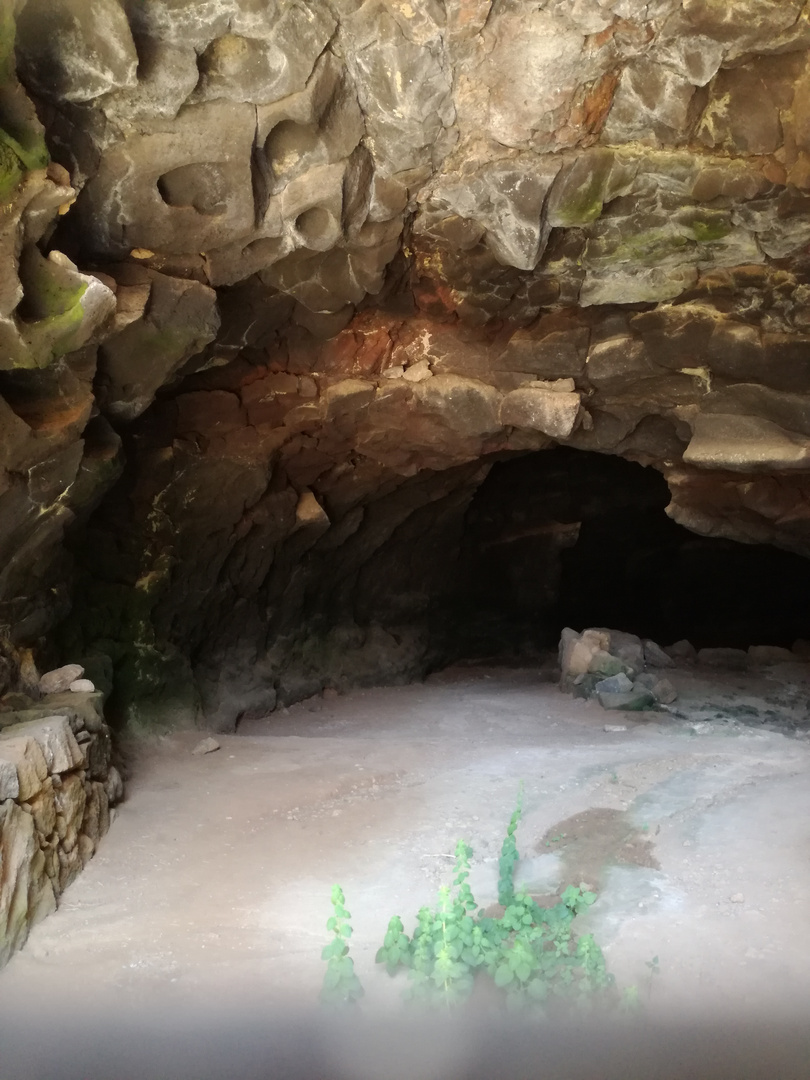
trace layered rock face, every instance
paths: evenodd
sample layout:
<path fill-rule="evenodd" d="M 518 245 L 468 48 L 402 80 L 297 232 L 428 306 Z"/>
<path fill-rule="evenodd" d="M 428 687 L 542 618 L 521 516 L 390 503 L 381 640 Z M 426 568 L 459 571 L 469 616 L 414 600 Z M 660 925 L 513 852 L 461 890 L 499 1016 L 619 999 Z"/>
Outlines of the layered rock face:
<path fill-rule="evenodd" d="M 0 115 L 3 273 L 0 289 L 0 613 L 12 650 L 64 651 L 95 674 L 114 665 L 114 705 L 124 719 L 205 717 L 218 727 L 341 680 L 410 678 L 430 661 L 432 610 L 449 588 L 467 508 L 496 456 L 566 447 L 619 455 L 659 470 L 670 487 L 669 515 L 695 532 L 810 553 L 807 494 L 810 489 L 810 7 L 796 0 L 92 0 L 15 0 L 2 28 Z"/>

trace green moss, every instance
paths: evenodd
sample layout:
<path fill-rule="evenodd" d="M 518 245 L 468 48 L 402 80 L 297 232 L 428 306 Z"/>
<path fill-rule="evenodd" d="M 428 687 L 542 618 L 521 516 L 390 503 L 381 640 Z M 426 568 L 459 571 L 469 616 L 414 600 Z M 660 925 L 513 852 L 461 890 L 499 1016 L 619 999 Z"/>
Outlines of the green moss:
<path fill-rule="evenodd" d="M 13 151 L 22 163 L 26 170 L 31 171 L 46 168 L 50 159 L 43 133 L 30 127 L 19 126 L 13 132 L 0 129 L 0 141 Z"/>
<path fill-rule="evenodd" d="M 25 249 L 21 260 L 20 275 L 24 291 L 25 318 L 40 320 L 71 314 L 77 309 L 87 288 L 87 283 L 81 280 L 75 270 L 46 258 L 33 245 Z"/>
<path fill-rule="evenodd" d="M 555 219 L 564 227 L 575 227 L 590 224 L 599 218 L 603 210 L 605 189 L 603 176 L 596 172 L 588 175 L 580 185 L 566 192 L 555 210 Z"/>
<path fill-rule="evenodd" d="M 605 237 L 589 240 L 586 251 L 585 264 L 604 266 L 632 263 L 640 267 L 654 267 L 670 257 L 684 252 L 692 242 L 681 233 L 669 227 L 662 227 L 642 231 L 623 237 L 616 241 Z"/>
<path fill-rule="evenodd" d="M 23 165 L 18 156 L 0 137 L 0 204 L 6 202 L 17 188 L 22 180 L 24 173 Z"/>
<path fill-rule="evenodd" d="M 586 154 L 581 155 L 569 166 L 564 168 L 554 185 L 549 199 L 548 212 L 549 221 L 555 226 L 576 227 L 591 224 L 599 218 L 602 212 L 615 162 L 614 152 L 603 149 L 593 149 Z"/>
<path fill-rule="evenodd" d="M 692 223 L 690 227 L 696 240 L 700 243 L 708 243 L 722 240 L 732 232 L 731 224 L 728 221 L 721 219 L 709 221 L 696 221 Z"/>

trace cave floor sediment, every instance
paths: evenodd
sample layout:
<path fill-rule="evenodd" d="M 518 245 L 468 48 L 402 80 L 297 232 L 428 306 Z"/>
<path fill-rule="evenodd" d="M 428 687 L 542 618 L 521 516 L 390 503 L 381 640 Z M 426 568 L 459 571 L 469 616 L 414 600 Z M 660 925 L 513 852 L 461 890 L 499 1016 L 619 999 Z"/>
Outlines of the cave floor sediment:
<path fill-rule="evenodd" d="M 331 885 L 342 885 L 353 922 L 352 954 L 370 1004 L 396 1002 L 405 979 L 390 980 L 373 962 L 390 916 L 400 914 L 410 934 L 418 911 L 451 876 L 453 848 L 462 837 L 475 849 L 470 885 L 483 907 L 496 899 L 499 849 L 522 780 L 525 788 L 518 883 L 541 895 L 590 875 L 600 898 L 580 923 L 594 932 L 620 985 L 637 985 L 654 1014 L 712 1010 L 720 1015 L 796 1008 L 810 994 L 810 749 L 803 665 L 793 671 L 750 674 L 674 672 L 680 696 L 671 713 L 621 714 L 564 695 L 536 669 L 454 668 L 408 687 L 360 690 L 331 700 L 313 699 L 219 737 L 220 751 L 192 756 L 199 731 L 142 740 L 133 750 L 128 795 L 97 855 L 67 892 L 57 913 L 34 928 L 27 945 L 0 974 L 4 1000 L 71 998 L 79 986 L 117 1002 L 248 999 L 266 1005 L 314 1002 L 321 984 Z M 647 964 L 656 955 L 661 971 L 653 980 Z"/>

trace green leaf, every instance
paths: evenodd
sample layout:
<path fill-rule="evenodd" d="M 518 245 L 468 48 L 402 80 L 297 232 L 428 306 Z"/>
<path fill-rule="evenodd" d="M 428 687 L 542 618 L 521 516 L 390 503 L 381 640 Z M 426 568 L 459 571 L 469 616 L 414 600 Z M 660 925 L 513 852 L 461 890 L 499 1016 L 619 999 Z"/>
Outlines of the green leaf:
<path fill-rule="evenodd" d="M 494 979 L 496 986 L 503 988 L 513 981 L 514 976 L 508 964 L 502 964 L 496 969 Z"/>

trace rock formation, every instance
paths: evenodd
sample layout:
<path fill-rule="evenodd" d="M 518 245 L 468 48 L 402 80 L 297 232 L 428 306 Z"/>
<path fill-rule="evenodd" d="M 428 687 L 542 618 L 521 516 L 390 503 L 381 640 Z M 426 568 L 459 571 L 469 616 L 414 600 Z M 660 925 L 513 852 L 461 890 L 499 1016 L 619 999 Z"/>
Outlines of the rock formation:
<path fill-rule="evenodd" d="M 429 615 L 448 587 L 466 509 L 496 457 L 561 446 L 619 456 L 659 470 L 670 490 L 669 515 L 692 531 L 810 554 L 810 4 L 795 0 L 248 0 L 7 0 L 0 26 L 0 335 L 0 619 L 8 640 L 7 687 L 29 648 L 43 662 L 79 659 L 94 680 L 113 670 L 113 706 L 122 720 L 167 722 L 202 716 L 218 727 L 345 680 L 409 679 L 429 662 Z"/>

